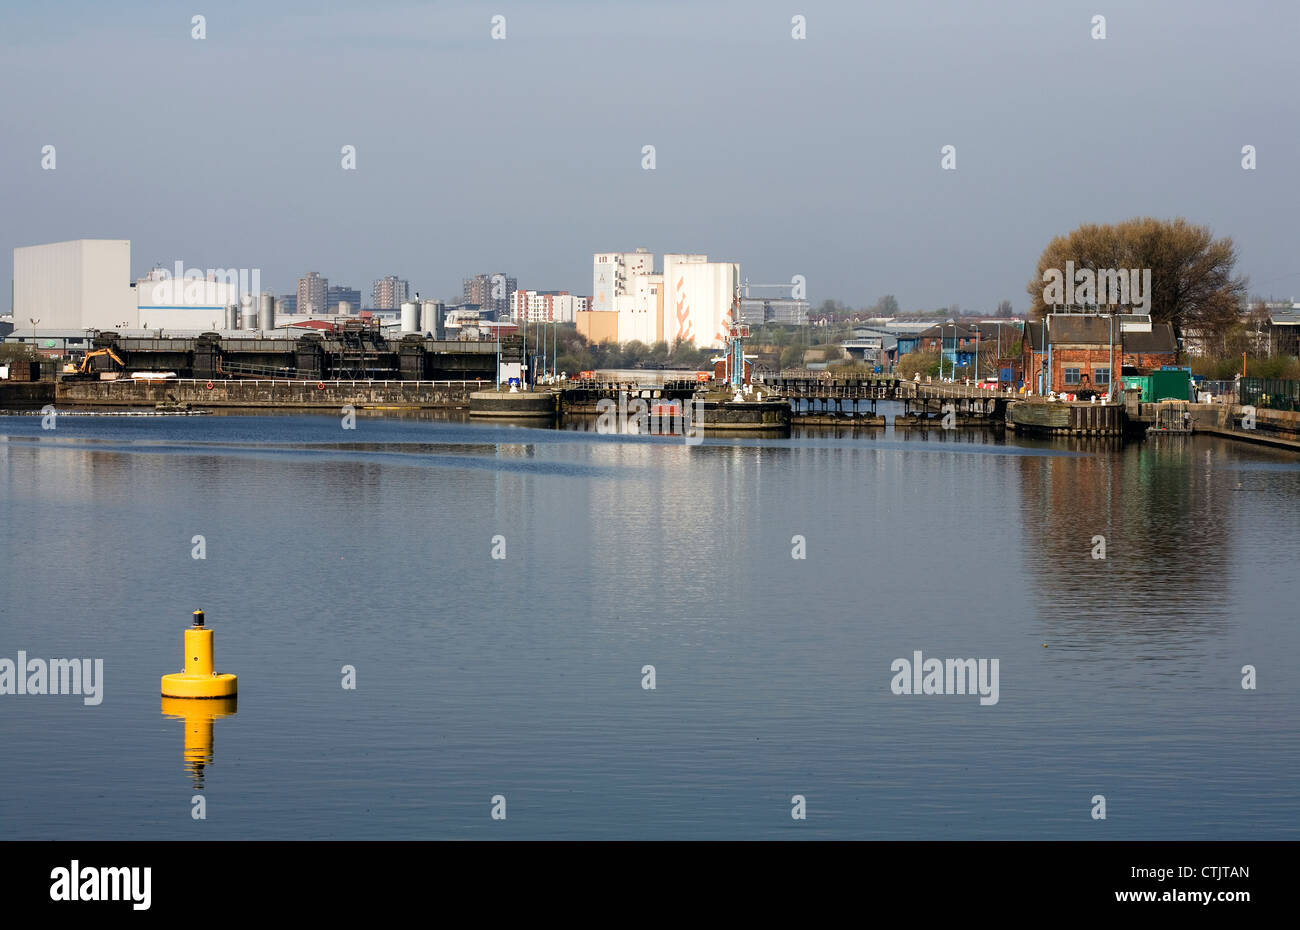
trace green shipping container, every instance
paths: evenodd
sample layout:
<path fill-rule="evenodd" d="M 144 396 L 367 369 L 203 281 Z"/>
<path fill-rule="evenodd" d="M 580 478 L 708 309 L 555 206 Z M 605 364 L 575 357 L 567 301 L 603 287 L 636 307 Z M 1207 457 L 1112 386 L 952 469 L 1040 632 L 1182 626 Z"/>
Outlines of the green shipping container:
<path fill-rule="evenodd" d="M 1151 371 L 1149 376 L 1151 384 L 1151 401 L 1159 401 L 1164 399 L 1189 400 L 1190 380 L 1190 372 L 1185 369 Z"/>
<path fill-rule="evenodd" d="M 1133 376 L 1131 375 L 1122 377 L 1123 386 L 1125 390 L 1137 389 L 1141 391 L 1139 401 L 1143 403 L 1149 403 L 1153 401 L 1152 380 L 1150 376 Z"/>

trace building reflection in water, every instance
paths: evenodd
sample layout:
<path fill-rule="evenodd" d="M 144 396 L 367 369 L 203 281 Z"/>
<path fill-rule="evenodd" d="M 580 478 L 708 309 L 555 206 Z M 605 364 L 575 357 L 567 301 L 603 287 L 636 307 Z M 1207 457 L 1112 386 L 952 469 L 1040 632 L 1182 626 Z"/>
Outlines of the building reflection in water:
<path fill-rule="evenodd" d="M 1176 446 L 1094 439 L 1052 444 L 1084 455 L 1023 456 L 1012 460 L 1019 473 L 1021 505 L 1006 517 L 1018 522 L 1023 540 L 1021 551 L 1046 637 L 1083 649 L 1099 649 L 1123 643 L 1148 658 L 1167 658 L 1204 650 L 1200 640 L 1223 633 L 1231 615 L 1230 579 L 1235 532 L 1225 485 L 1202 480 L 1190 441 Z"/>

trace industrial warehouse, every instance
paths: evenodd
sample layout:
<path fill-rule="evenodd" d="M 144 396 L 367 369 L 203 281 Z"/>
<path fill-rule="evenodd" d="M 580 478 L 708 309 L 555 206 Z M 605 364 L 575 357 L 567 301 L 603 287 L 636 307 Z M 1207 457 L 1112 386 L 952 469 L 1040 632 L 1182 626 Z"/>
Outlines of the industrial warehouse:
<path fill-rule="evenodd" d="M 409 333 L 394 341 L 384 337 L 378 325 L 362 321 L 348 321 L 326 330 L 305 330 L 294 336 L 259 337 L 255 335 L 225 336 L 212 331 L 193 337 L 125 336 L 111 331 L 93 335 L 84 368 L 64 375 L 64 380 L 110 381 L 129 376 L 148 377 L 147 373 L 199 380 L 255 379 L 286 379 L 313 382 L 329 380 L 432 381 L 493 381 L 500 351 L 503 368 L 522 361 L 522 338 L 507 335 L 498 346 L 495 341 L 446 341 Z"/>
<path fill-rule="evenodd" d="M 268 332 L 316 322 L 313 313 L 286 313 L 283 300 L 261 289 L 260 269 L 187 268 L 178 260 L 172 270 L 157 266 L 140 278 L 132 281 L 130 240 L 78 240 L 14 248 L 14 325 L 19 334 L 30 323 L 32 336 L 58 339 L 63 332 L 76 336 L 90 330 L 106 330 L 184 333 L 221 332 Z M 446 338 L 448 315 L 442 301 L 402 299 L 400 320 L 389 320 L 389 328 L 400 324 L 404 333 L 426 331 L 436 339 Z M 360 309 L 345 301 L 337 304 L 338 317 L 347 318 Z M 461 314 L 451 320 L 458 336 Z"/>
<path fill-rule="evenodd" d="M 510 335 L 498 342 L 433 340 L 411 332 L 394 342 L 384 337 L 377 325 L 356 319 L 327 330 L 307 330 L 294 337 L 223 336 L 219 333 L 202 333 L 195 337 L 138 337 L 102 332 L 92 338 L 86 361 L 78 371 L 65 373 L 64 380 L 114 381 L 121 377 L 161 381 L 163 376 L 202 380 L 226 379 L 329 381 L 492 381 L 496 371 L 499 351 L 503 368 L 523 360 L 523 339 Z"/>
<path fill-rule="evenodd" d="M 62 383 L 173 379 L 218 382 L 237 380 L 288 380 L 308 383 L 337 380 L 492 382 L 500 371 L 518 376 L 523 360 L 522 341 L 511 326 L 498 325 L 465 311 L 447 312 L 439 300 L 403 300 L 399 319 L 350 315 L 347 303 L 334 321 L 280 313 L 280 301 L 261 289 L 258 269 L 186 269 L 177 261 L 174 271 L 159 267 L 130 282 L 130 241 L 84 239 L 14 249 L 14 303 L 32 329 L 16 328 L 9 340 L 33 344 L 39 356 L 68 359 L 60 373 Z M 10 374 L 16 380 L 28 380 L 20 367 Z"/>

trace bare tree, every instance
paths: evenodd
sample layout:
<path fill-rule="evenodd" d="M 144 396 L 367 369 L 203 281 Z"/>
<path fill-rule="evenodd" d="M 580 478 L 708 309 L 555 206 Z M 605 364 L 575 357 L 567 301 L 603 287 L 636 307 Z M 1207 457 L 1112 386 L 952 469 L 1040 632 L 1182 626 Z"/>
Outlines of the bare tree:
<path fill-rule="evenodd" d="M 1084 224 L 1065 236 L 1054 237 L 1039 258 L 1036 277 L 1028 283 L 1031 316 L 1041 318 L 1046 311 L 1044 273 L 1053 269 L 1063 272 L 1070 260 L 1076 269 L 1151 269 L 1150 313 L 1153 320 L 1172 323 L 1177 334 L 1188 328 L 1219 335 L 1239 321 L 1240 305 L 1246 293 L 1246 278 L 1233 275 L 1237 252 L 1230 237 L 1215 239 L 1207 226 L 1194 226 L 1181 217 L 1169 222 L 1143 216 L 1113 225 Z"/>

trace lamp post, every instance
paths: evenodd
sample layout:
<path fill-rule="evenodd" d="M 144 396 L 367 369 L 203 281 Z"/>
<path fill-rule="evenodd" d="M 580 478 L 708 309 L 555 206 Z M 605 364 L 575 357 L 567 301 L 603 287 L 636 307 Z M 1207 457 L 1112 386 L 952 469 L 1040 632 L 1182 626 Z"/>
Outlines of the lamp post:
<path fill-rule="evenodd" d="M 1108 402 L 1113 402 L 1114 400 L 1114 313 L 1112 312 L 1109 317 L 1110 325 L 1110 354 L 1108 378 Z"/>
<path fill-rule="evenodd" d="M 940 364 L 939 379 L 942 384 L 944 369 L 945 347 L 945 338 L 943 332 L 943 324 L 939 324 L 940 332 Z M 952 322 L 951 320 L 947 322 Z"/>
<path fill-rule="evenodd" d="M 1046 371 L 1047 373 L 1046 378 L 1045 393 L 1049 394 L 1053 392 L 1052 383 L 1052 378 L 1054 374 L 1053 361 L 1053 344 L 1049 343 L 1046 349 L 1047 354 L 1046 358 L 1047 366 Z"/>
<path fill-rule="evenodd" d="M 1040 345 L 1039 393 L 1040 397 L 1046 395 L 1047 381 L 1048 377 L 1046 339 L 1048 321 L 1050 314 L 1044 312 L 1042 323 Z"/>

